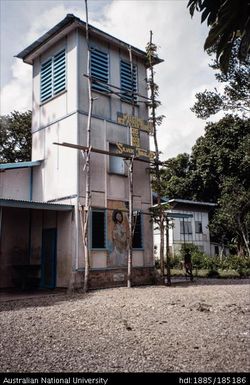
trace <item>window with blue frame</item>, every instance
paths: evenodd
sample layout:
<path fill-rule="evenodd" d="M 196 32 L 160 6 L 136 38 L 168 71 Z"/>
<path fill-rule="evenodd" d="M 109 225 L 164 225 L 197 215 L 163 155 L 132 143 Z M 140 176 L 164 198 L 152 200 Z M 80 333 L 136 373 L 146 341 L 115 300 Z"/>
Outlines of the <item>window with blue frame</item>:
<path fill-rule="evenodd" d="M 107 85 L 109 81 L 109 58 L 108 53 L 102 51 L 96 48 L 91 48 L 90 63 L 92 82 L 92 89 L 96 91 L 107 92 L 109 92 L 109 89 Z"/>
<path fill-rule="evenodd" d="M 92 210 L 91 225 L 91 235 L 92 241 L 91 243 L 92 249 L 104 249 L 106 246 L 106 241 L 105 243 L 106 235 L 106 219 L 105 210 Z"/>
<path fill-rule="evenodd" d="M 141 213 L 138 212 L 134 217 L 134 232 L 133 236 L 132 245 L 134 249 L 141 249 L 143 248 L 142 235 L 142 218 Z"/>
<path fill-rule="evenodd" d="M 62 50 L 57 54 L 49 59 L 41 65 L 41 80 L 40 99 L 42 103 L 48 100 L 66 89 L 66 61 L 65 50 Z"/>
<path fill-rule="evenodd" d="M 137 99 L 135 94 L 137 91 L 137 67 L 134 63 L 133 66 L 133 74 L 131 74 L 131 66 L 130 62 L 128 62 L 121 60 L 120 65 L 120 73 L 121 95 L 121 99 L 130 103 L 132 103 L 132 101 L 136 102 Z"/>

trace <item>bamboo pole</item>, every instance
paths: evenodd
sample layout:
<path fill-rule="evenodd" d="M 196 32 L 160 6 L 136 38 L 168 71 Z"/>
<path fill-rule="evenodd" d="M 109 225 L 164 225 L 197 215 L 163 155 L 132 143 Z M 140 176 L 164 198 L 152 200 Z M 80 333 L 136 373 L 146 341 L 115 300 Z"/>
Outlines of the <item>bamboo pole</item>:
<path fill-rule="evenodd" d="M 85 263 L 84 276 L 84 285 L 83 289 L 85 293 L 88 289 L 89 273 L 89 247 L 88 232 L 88 228 L 90 209 L 90 197 L 91 199 L 90 192 L 90 150 L 88 150 L 86 158 L 86 173 L 85 200 L 85 204 L 83 216 L 85 221 L 82 220 L 82 211 L 80 211 L 81 219 L 81 224 L 82 232 L 84 247 L 84 259 Z M 87 0 L 85 0 L 86 24 L 86 39 L 88 48 L 87 63 L 88 85 L 89 108 L 88 112 L 87 129 L 87 136 L 86 140 L 87 148 L 90 149 L 91 141 L 91 118 L 92 114 L 93 102 L 91 87 L 90 66 L 90 57 L 89 36 L 88 13 L 88 5 Z"/>
<path fill-rule="evenodd" d="M 155 150 L 155 155 L 156 159 L 155 166 L 156 179 L 158 187 L 158 191 L 156 191 L 157 195 L 157 203 L 159 210 L 159 217 L 160 239 L 160 265 L 161 275 L 164 276 L 164 226 L 164 212 L 162 208 L 161 201 L 161 196 L 159 190 L 160 180 L 159 157 L 159 151 L 156 126 L 157 126 L 156 117 L 156 104 L 157 102 L 155 96 L 154 70 L 153 69 L 153 55 L 152 52 L 149 56 L 149 67 L 151 79 L 150 80 L 151 99 L 152 103 L 152 112 L 153 134 Z M 153 33 L 150 30 L 150 45 L 152 45 L 152 37 Z"/>
<path fill-rule="evenodd" d="M 167 277 L 167 285 L 170 286 L 171 286 L 171 278 L 170 263 L 169 246 L 169 220 L 166 214 L 166 259 Z"/>
<path fill-rule="evenodd" d="M 134 234 L 133 227 L 133 175 L 134 157 L 131 157 L 129 161 L 129 239 L 128 262 L 127 286 L 127 287 L 131 289 L 132 281 L 132 274 L 133 252 L 133 232 Z M 132 116 L 134 116 L 135 112 L 135 107 L 134 103 L 135 103 L 133 90 L 133 66 L 132 55 L 131 46 L 129 46 L 129 54 L 131 73 L 131 78 L 132 100 Z M 130 145 L 132 145 L 132 126 L 129 127 L 130 133 Z"/>

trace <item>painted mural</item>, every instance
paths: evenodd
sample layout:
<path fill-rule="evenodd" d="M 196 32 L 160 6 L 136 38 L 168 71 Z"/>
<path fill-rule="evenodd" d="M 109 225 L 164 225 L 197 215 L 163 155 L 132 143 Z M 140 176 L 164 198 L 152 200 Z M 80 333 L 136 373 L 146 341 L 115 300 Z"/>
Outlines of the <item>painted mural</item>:
<path fill-rule="evenodd" d="M 129 239 L 129 234 L 128 219 L 126 209 L 124 202 L 112 201 L 114 202 L 110 202 L 110 206 L 108 213 L 108 244 L 109 254 L 108 263 L 109 267 L 120 267 L 127 266 L 128 255 Z"/>

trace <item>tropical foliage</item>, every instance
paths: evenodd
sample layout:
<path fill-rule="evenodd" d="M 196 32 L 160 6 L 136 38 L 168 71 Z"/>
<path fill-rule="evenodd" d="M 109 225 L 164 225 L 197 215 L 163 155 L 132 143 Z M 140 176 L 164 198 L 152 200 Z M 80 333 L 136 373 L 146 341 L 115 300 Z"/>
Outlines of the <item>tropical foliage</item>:
<path fill-rule="evenodd" d="M 7 115 L 0 116 L 0 163 L 7 163 L 25 161 L 29 161 L 31 157 L 31 110 L 23 113 L 15 111 Z"/>
<path fill-rule="evenodd" d="M 250 46 L 250 21 L 249 17 L 250 11 L 250 5 L 248 0 L 189 0 L 187 7 L 188 7 L 192 17 L 196 11 L 201 13 L 201 22 L 202 24 L 205 20 L 210 28 L 209 33 L 205 41 L 204 48 L 206 50 L 216 46 L 216 54 L 220 67 L 223 72 L 227 72 L 234 44 L 237 38 L 240 42 L 240 43 L 237 49 L 237 57 L 241 62 L 247 59 Z"/>

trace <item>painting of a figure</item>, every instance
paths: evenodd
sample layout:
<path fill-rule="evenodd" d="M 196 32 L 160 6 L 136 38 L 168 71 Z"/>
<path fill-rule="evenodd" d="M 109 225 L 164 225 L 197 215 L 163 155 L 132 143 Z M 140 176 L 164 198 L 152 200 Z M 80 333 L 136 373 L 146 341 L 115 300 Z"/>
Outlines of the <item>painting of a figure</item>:
<path fill-rule="evenodd" d="M 110 256 L 111 263 L 115 266 L 126 266 L 127 264 L 128 248 L 129 244 L 128 229 L 126 224 L 124 220 L 123 214 L 121 210 L 114 210 L 112 214 L 113 227 L 112 234 L 112 250 Z"/>

